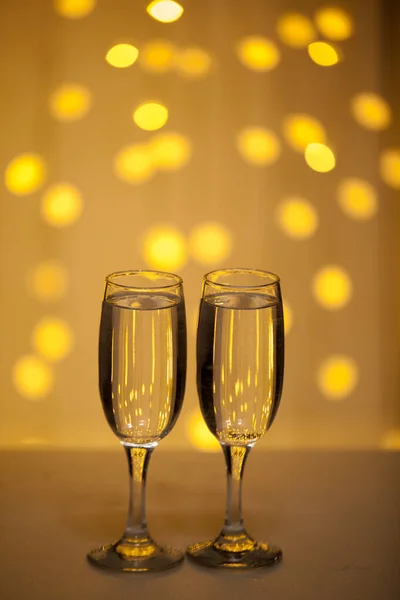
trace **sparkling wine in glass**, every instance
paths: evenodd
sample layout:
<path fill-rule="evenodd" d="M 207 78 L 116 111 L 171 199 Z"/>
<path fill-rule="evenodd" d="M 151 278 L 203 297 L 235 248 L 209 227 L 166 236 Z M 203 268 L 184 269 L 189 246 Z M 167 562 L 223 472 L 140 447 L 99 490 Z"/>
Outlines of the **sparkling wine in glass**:
<path fill-rule="evenodd" d="M 101 317 L 99 344 L 99 380 L 100 394 L 105 415 L 112 430 L 124 448 L 128 459 L 130 491 L 129 508 L 125 531 L 117 542 L 94 550 L 88 554 L 89 560 L 96 565 L 120 571 L 152 571 L 168 569 L 180 563 L 184 556 L 180 551 L 161 547 L 148 534 L 145 512 L 145 488 L 147 468 L 151 454 L 160 441 L 171 431 L 181 410 L 184 395 L 186 372 L 186 326 L 183 287 L 181 278 L 172 274 L 150 271 L 130 271 L 113 273 L 107 277 Z"/>
<path fill-rule="evenodd" d="M 282 391 L 284 363 L 284 322 L 279 277 L 266 271 L 247 269 L 228 269 L 211 272 L 204 277 L 197 336 L 197 385 L 202 413 L 208 428 L 220 443 L 226 460 L 227 478 L 227 502 L 225 522 L 221 532 L 215 540 L 193 544 L 187 550 L 188 557 L 205 566 L 246 568 L 270 566 L 282 559 L 281 549 L 254 540 L 246 531 L 243 520 L 241 495 L 243 469 L 250 450 L 270 427 L 277 413 Z"/>

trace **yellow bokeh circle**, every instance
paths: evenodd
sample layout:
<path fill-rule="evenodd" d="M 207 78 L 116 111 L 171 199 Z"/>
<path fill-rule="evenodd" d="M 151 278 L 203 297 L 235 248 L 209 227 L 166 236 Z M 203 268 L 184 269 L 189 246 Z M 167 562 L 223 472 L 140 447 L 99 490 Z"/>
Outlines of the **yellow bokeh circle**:
<path fill-rule="evenodd" d="M 353 359 L 344 355 L 332 355 L 323 361 L 317 372 L 317 384 L 321 393 L 329 399 L 334 400 L 340 400 L 351 394 L 357 385 L 359 377 L 357 365 Z"/>
<path fill-rule="evenodd" d="M 383 180 L 387 185 L 395 189 L 400 189 L 400 148 L 394 148 L 390 149 L 387 149 L 382 152 L 380 159 L 380 173 Z"/>
<path fill-rule="evenodd" d="M 246 67 L 254 71 L 265 72 L 274 69 L 279 63 L 281 58 L 279 49 L 273 41 L 263 37 L 257 36 L 252 36 L 241 39 L 236 48 L 237 55 L 241 63 Z"/>
<path fill-rule="evenodd" d="M 146 131 L 154 131 L 159 129 L 165 125 L 168 119 L 168 109 L 162 104 L 155 102 L 146 102 L 134 109 L 133 115 L 133 119 L 137 126 Z"/>
<path fill-rule="evenodd" d="M 316 12 L 315 17 L 315 24 L 322 35 L 326 38 L 332 40 L 341 41 L 349 38 L 353 33 L 354 27 L 352 18 L 348 12 L 341 8 L 337 7 L 323 7 Z"/>
<path fill-rule="evenodd" d="M 147 265 L 155 269 L 171 271 L 176 271 L 182 268 L 186 264 L 188 254 L 186 238 L 176 226 L 165 224 L 167 225 L 159 225 L 152 227 L 146 231 L 143 240 L 143 245 L 142 252 Z"/>
<path fill-rule="evenodd" d="M 83 210 L 83 199 L 78 189 L 74 186 L 68 183 L 62 183 L 51 186 L 42 197 L 41 212 L 43 219 L 50 225 L 61 228 L 70 226 L 80 218 Z"/>
<path fill-rule="evenodd" d="M 279 205 L 276 211 L 276 221 L 283 232 L 291 238 L 300 240 L 309 238 L 314 234 L 318 226 L 319 221 L 317 212 L 311 203 L 307 200 L 297 197 L 290 197 L 283 200 Z"/>
<path fill-rule="evenodd" d="M 155 40 L 149 42 L 142 47 L 139 54 L 138 62 L 142 69 L 148 72 L 156 74 L 163 74 L 172 70 L 175 66 L 177 62 L 177 58 L 178 54 L 175 46 L 171 42 L 164 40 Z"/>
<path fill-rule="evenodd" d="M 193 79 L 203 77 L 209 73 L 212 66 L 213 60 L 210 54 L 202 48 L 196 47 L 188 47 L 179 53 L 177 60 L 177 68 L 179 73 L 185 77 Z"/>
<path fill-rule="evenodd" d="M 46 360 L 52 362 L 58 362 L 64 359 L 71 351 L 73 347 L 73 334 L 68 324 L 64 321 L 58 318 L 46 317 L 41 320 L 35 327 L 32 336 L 32 343 L 36 351 Z"/>
<path fill-rule="evenodd" d="M 27 355 L 18 359 L 13 368 L 12 377 L 14 385 L 20 395 L 30 400 L 40 400 L 50 393 L 53 387 L 54 381 L 54 375 L 50 366 L 45 363 L 42 359 L 32 355 Z"/>
<path fill-rule="evenodd" d="M 53 117 L 58 120 L 64 122 L 74 122 L 86 116 L 92 105 L 92 95 L 88 88 L 81 85 L 73 84 L 63 84 L 51 94 L 49 104 L 50 111 Z"/>
<path fill-rule="evenodd" d="M 400 450 L 400 428 L 393 428 L 385 433 L 380 444 L 380 448 L 384 450 Z"/>
<path fill-rule="evenodd" d="M 313 62 L 318 65 L 326 67 L 336 65 L 339 61 L 339 54 L 335 47 L 330 44 L 326 42 L 319 41 L 311 43 L 308 47 L 308 53 Z"/>
<path fill-rule="evenodd" d="M 118 68 L 126 68 L 134 64 L 138 58 L 139 52 L 137 48 L 130 44 L 122 43 L 115 45 L 109 49 L 106 55 L 106 61 L 112 66 Z"/>
<path fill-rule="evenodd" d="M 291 47 L 296 48 L 303 48 L 308 46 L 316 37 L 316 33 L 313 25 L 310 19 L 299 13 L 289 13 L 284 15 L 278 20 L 277 27 L 277 33 L 282 42 Z"/>
<path fill-rule="evenodd" d="M 61 16 L 66 18 L 75 19 L 79 19 L 85 17 L 91 13 L 94 9 L 98 0 L 54 0 L 54 7 L 56 12 Z"/>
<path fill-rule="evenodd" d="M 148 14 L 154 18 L 154 19 L 163 23 L 171 23 L 179 19 L 182 15 L 184 10 L 182 6 L 178 3 L 173 0 L 155 0 L 147 6 L 147 10 Z"/>
<path fill-rule="evenodd" d="M 59 262 L 55 261 L 46 261 L 39 264 L 28 274 L 27 285 L 29 292 L 38 299 L 44 302 L 51 302 L 60 299 L 67 291 L 69 278 L 66 270 Z"/>
<path fill-rule="evenodd" d="M 20 154 L 10 161 L 6 168 L 4 178 L 5 185 L 9 192 L 19 196 L 23 196 L 33 193 L 42 187 L 47 177 L 47 168 L 44 160 L 40 155 L 27 153 L 25 154 Z"/>
<path fill-rule="evenodd" d="M 367 220 L 375 216 L 378 209 L 378 196 L 374 187 L 366 181 L 355 178 L 347 178 L 340 183 L 338 191 L 338 201 L 341 208 L 346 215 L 357 220 Z"/>
<path fill-rule="evenodd" d="M 120 179 L 131 184 L 141 184 L 146 182 L 154 175 L 154 169 L 151 154 L 148 146 L 144 144 L 135 144 L 123 147 L 114 159 L 114 171 L 116 176 Z"/>
<path fill-rule="evenodd" d="M 336 265 L 328 265 L 318 271 L 313 280 L 313 293 L 316 301 L 324 308 L 330 310 L 338 310 L 344 307 L 350 300 L 352 296 L 352 283 L 350 278 L 346 271 L 341 267 Z"/>
<path fill-rule="evenodd" d="M 326 139 L 326 134 L 325 129 L 319 121 L 313 117 L 303 114 L 291 114 L 284 118 L 283 127 L 284 138 L 294 151 L 303 152 L 310 143 L 324 143 Z"/>
<path fill-rule="evenodd" d="M 220 446 L 216 438 L 210 432 L 202 416 L 198 411 L 194 411 L 189 416 L 186 423 L 186 428 L 188 439 L 195 448 L 205 452 L 219 452 Z"/>
<path fill-rule="evenodd" d="M 331 148 L 324 144 L 318 143 L 311 143 L 306 147 L 305 152 L 305 159 L 309 167 L 315 171 L 322 173 L 328 172 L 334 169 L 336 162 L 335 156 Z"/>
<path fill-rule="evenodd" d="M 189 238 L 189 246 L 192 257 L 200 264 L 206 266 L 212 266 L 220 264 L 230 256 L 233 245 L 232 235 L 228 228 L 221 224 L 216 222 L 207 222 L 197 225 L 191 232 Z"/>
<path fill-rule="evenodd" d="M 237 148 L 239 152 L 245 161 L 251 164 L 259 166 L 266 166 L 275 163 L 279 158 L 281 151 L 281 145 L 279 140 L 275 133 L 262 127 L 248 127 L 241 131 L 238 135 L 236 140 Z"/>
<path fill-rule="evenodd" d="M 285 333 L 286 334 L 287 334 L 291 331 L 293 324 L 293 311 L 291 305 L 285 300 L 283 300 L 284 327 Z"/>
<path fill-rule="evenodd" d="M 175 171 L 186 166 L 190 160 L 192 155 L 192 148 L 190 140 L 185 136 L 177 132 L 165 132 L 155 136 L 150 140 L 149 149 L 153 166 L 161 171 Z"/>
<path fill-rule="evenodd" d="M 351 101 L 351 111 L 354 118 L 358 124 L 367 129 L 379 131 L 385 129 L 390 125 L 392 118 L 391 110 L 387 102 L 382 97 L 377 94 L 368 92 L 356 95 Z"/>

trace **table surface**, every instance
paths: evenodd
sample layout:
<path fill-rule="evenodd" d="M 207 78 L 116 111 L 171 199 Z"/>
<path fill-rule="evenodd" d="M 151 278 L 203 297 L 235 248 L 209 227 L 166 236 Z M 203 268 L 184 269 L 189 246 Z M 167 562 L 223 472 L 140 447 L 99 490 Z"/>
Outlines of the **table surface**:
<path fill-rule="evenodd" d="M 284 553 L 283 563 L 270 569 L 241 572 L 203 569 L 185 561 L 180 568 L 159 574 L 116 574 L 91 567 L 84 558 L 89 549 L 116 539 L 123 530 L 127 500 L 127 473 L 123 449 L 119 452 L 0 452 L 0 534 L 1 538 L 0 596 L 1 600 L 87 600 L 147 598 L 170 600 L 256 599 L 281 600 L 398 600 L 400 596 L 400 453 L 342 452 L 269 452 L 253 450 L 247 463 L 244 484 L 245 524 L 253 537 L 281 545 Z M 225 477 L 222 455 L 164 452 L 161 445 L 152 456 L 148 478 L 147 511 L 150 531 L 156 540 L 184 548 L 188 543 L 214 537 L 221 527 L 224 514 Z"/>

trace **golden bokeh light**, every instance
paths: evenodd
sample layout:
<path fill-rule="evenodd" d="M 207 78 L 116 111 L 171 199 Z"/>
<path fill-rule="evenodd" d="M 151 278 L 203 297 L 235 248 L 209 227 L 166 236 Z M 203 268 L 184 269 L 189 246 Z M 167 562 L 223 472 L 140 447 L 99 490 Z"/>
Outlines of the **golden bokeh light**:
<path fill-rule="evenodd" d="M 339 61 L 339 54 L 335 47 L 330 44 L 326 42 L 319 41 L 311 43 L 308 47 L 308 53 L 313 62 L 318 65 L 326 67 L 336 65 Z"/>
<path fill-rule="evenodd" d="M 240 132 L 236 141 L 238 150 L 245 161 L 253 165 L 262 166 L 271 165 L 277 161 L 281 152 L 281 145 L 279 140 L 275 133 L 262 127 L 248 127 Z"/>
<path fill-rule="evenodd" d="M 154 174 L 154 169 L 151 154 L 148 146 L 144 144 L 134 144 L 122 148 L 116 156 L 114 160 L 114 174 L 120 179 L 130 184 L 141 184 L 147 182 Z"/>
<path fill-rule="evenodd" d="M 188 255 L 186 239 L 179 229 L 172 225 L 159 225 L 152 227 L 145 233 L 143 241 L 143 255 L 146 262 L 151 268 L 169 271 L 176 271 L 182 268 L 186 264 Z"/>
<path fill-rule="evenodd" d="M 97 3 L 97 0 L 54 0 L 54 7 L 56 12 L 61 16 L 66 18 L 75 19 L 79 19 L 85 17 L 91 13 L 94 9 Z"/>
<path fill-rule="evenodd" d="M 387 185 L 395 189 L 400 189 L 400 148 L 394 149 L 387 149 L 382 152 L 380 159 L 380 173 L 383 180 Z"/>
<path fill-rule="evenodd" d="M 334 169 L 336 162 L 335 156 L 333 152 L 329 147 L 324 144 L 318 143 L 311 143 L 306 147 L 305 154 L 305 159 L 309 167 L 315 171 L 322 173 L 328 172 Z"/>
<path fill-rule="evenodd" d="M 312 143 L 324 143 L 326 140 L 326 133 L 322 124 L 316 119 L 308 115 L 302 114 L 291 114 L 284 118 L 283 127 L 284 136 L 287 142 L 295 151 L 303 153 L 307 146 Z"/>
<path fill-rule="evenodd" d="M 154 131 L 163 127 L 166 123 L 168 119 L 168 109 L 162 104 L 155 102 L 147 102 L 138 106 L 133 113 L 133 119 L 137 126 L 146 131 Z"/>
<path fill-rule="evenodd" d="M 338 191 L 338 201 L 341 208 L 348 217 L 358 220 L 367 220 L 375 216 L 378 209 L 378 196 L 374 187 L 366 181 L 355 178 L 347 178 L 340 183 Z"/>
<path fill-rule="evenodd" d="M 52 186 L 46 191 L 42 199 L 41 212 L 43 219 L 50 225 L 61 228 L 70 226 L 80 218 L 83 210 L 83 200 L 81 195 L 76 187 L 68 183 L 61 183 Z"/>
<path fill-rule="evenodd" d="M 283 200 L 279 205 L 276 211 L 276 220 L 279 226 L 285 234 L 294 239 L 306 239 L 312 236 L 315 232 L 318 226 L 318 215 L 312 204 L 307 200 L 297 197 L 290 197 Z"/>
<path fill-rule="evenodd" d="M 381 449 L 390 451 L 393 450 L 400 450 L 400 428 L 391 429 L 385 433 L 381 441 L 380 446 Z"/>
<path fill-rule="evenodd" d="M 172 0 L 155 0 L 147 6 L 147 11 L 154 19 L 163 23 L 171 23 L 178 20 L 182 15 L 184 10 L 182 6 L 178 3 Z"/>
<path fill-rule="evenodd" d="M 20 395 L 30 400 L 40 400 L 50 393 L 53 387 L 54 381 L 54 375 L 50 366 L 45 363 L 42 359 L 32 355 L 26 355 L 17 360 L 14 366 L 12 376 L 14 385 Z"/>
<path fill-rule="evenodd" d="M 36 298 L 44 302 L 53 302 L 58 300 L 66 293 L 68 286 L 68 274 L 65 268 L 59 262 L 55 261 L 45 261 L 36 266 L 28 275 L 27 282 L 28 291 Z"/>
<path fill-rule="evenodd" d="M 164 40 L 155 40 L 149 42 L 142 47 L 139 54 L 138 63 L 145 71 L 155 74 L 163 74 L 172 70 L 175 66 L 177 62 L 177 51 L 175 47 L 171 42 Z"/>
<path fill-rule="evenodd" d="M 41 188 L 44 183 L 47 176 L 47 168 L 44 160 L 40 155 L 27 153 L 19 155 L 10 161 L 5 170 L 4 181 L 6 187 L 10 193 L 20 196 L 28 195 L 35 192 Z"/>
<path fill-rule="evenodd" d="M 189 139 L 177 132 L 167 132 L 156 135 L 150 140 L 149 149 L 154 167 L 162 171 L 175 171 L 186 166 L 190 160 L 192 155 L 192 147 Z"/>
<path fill-rule="evenodd" d="M 355 388 L 358 382 L 358 369 L 354 360 L 348 356 L 342 355 L 332 355 L 323 361 L 317 372 L 317 382 L 320 392 L 329 399 L 334 400 L 340 400 L 351 394 Z"/>
<path fill-rule="evenodd" d="M 68 324 L 64 321 L 58 318 L 46 317 L 39 322 L 34 329 L 32 337 L 32 343 L 36 351 L 45 359 L 51 362 L 58 362 L 64 359 L 71 352 L 73 345 L 73 334 Z"/>
<path fill-rule="evenodd" d="M 110 48 L 106 55 L 106 61 L 112 66 L 118 68 L 126 68 L 134 64 L 138 58 L 139 52 L 137 48 L 130 44 L 121 43 L 117 44 Z"/>
<path fill-rule="evenodd" d="M 51 94 L 49 106 L 52 116 L 56 119 L 63 122 L 74 122 L 86 116 L 90 109 L 92 104 L 92 99 L 91 92 L 85 86 L 74 84 L 63 84 Z"/>
<path fill-rule="evenodd" d="M 279 63 L 281 58 L 279 49 L 273 41 L 263 37 L 253 36 L 241 39 L 236 48 L 237 55 L 241 63 L 246 67 L 254 71 L 265 72 L 274 69 Z"/>
<path fill-rule="evenodd" d="M 192 79 L 204 77 L 206 75 L 210 72 L 213 62 L 211 55 L 203 49 L 198 47 L 189 47 L 180 52 L 177 58 L 177 68 L 179 73 L 185 77 Z"/>
<path fill-rule="evenodd" d="M 189 415 L 186 424 L 187 435 L 189 440 L 194 447 L 205 452 L 216 452 L 220 450 L 220 446 L 215 437 L 211 434 L 200 412 L 196 410 Z"/>
<path fill-rule="evenodd" d="M 221 224 L 216 222 L 207 222 L 197 225 L 191 232 L 189 238 L 189 247 L 192 257 L 200 264 L 206 266 L 214 266 L 223 262 L 230 256 L 233 245 L 232 235 L 228 228 Z"/>
<path fill-rule="evenodd" d="M 352 18 L 348 12 L 341 8 L 337 7 L 323 7 L 316 12 L 315 17 L 315 24 L 322 35 L 328 39 L 332 40 L 341 41 L 349 38 L 353 33 L 354 27 Z"/>
<path fill-rule="evenodd" d="M 316 33 L 313 25 L 310 19 L 299 13 L 289 13 L 284 15 L 278 20 L 277 27 L 277 33 L 282 42 L 291 47 L 296 48 L 305 48 L 315 39 Z"/>
<path fill-rule="evenodd" d="M 287 334 L 291 331 L 293 324 L 293 311 L 291 305 L 285 300 L 283 300 L 284 325 L 285 334 Z"/>
<path fill-rule="evenodd" d="M 318 271 L 313 280 L 313 293 L 316 301 L 324 308 L 330 310 L 338 310 L 344 307 L 350 300 L 352 296 L 352 283 L 350 278 L 346 271 L 341 267 L 336 265 L 328 265 Z"/>
<path fill-rule="evenodd" d="M 382 97 L 377 94 L 368 92 L 356 95 L 351 101 L 351 113 L 358 124 L 367 129 L 379 131 L 385 129 L 390 125 L 392 118 L 391 110 L 387 102 Z"/>

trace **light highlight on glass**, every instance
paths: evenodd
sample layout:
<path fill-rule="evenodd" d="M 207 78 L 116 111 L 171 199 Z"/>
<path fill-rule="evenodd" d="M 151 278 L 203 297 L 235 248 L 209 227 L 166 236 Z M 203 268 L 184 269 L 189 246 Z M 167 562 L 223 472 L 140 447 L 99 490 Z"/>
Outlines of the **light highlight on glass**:
<path fill-rule="evenodd" d="M 154 19 L 163 23 L 171 23 L 179 19 L 182 15 L 184 10 L 182 6 L 176 2 L 172 0 L 155 0 L 149 4 L 147 8 L 147 11 Z"/>
<path fill-rule="evenodd" d="M 24 196 L 35 192 L 41 188 L 47 176 L 47 168 L 44 160 L 40 155 L 27 153 L 19 155 L 10 161 L 6 168 L 4 178 L 5 185 L 9 192 L 18 196 Z"/>
<path fill-rule="evenodd" d="M 32 342 L 35 349 L 44 359 L 53 362 L 58 362 L 64 359 L 71 352 L 73 345 L 73 334 L 68 324 L 63 320 L 56 318 L 46 317 L 39 322 L 34 329 L 32 337 Z"/>
<path fill-rule="evenodd" d="M 139 54 L 138 62 L 141 68 L 146 71 L 155 74 L 163 74 L 169 72 L 174 68 L 177 61 L 177 51 L 175 47 L 171 42 L 164 40 L 155 40 L 149 42 L 142 47 Z"/>
<path fill-rule="evenodd" d="M 13 384 L 20 395 L 30 400 L 40 400 L 49 394 L 53 387 L 54 381 L 54 376 L 51 367 L 45 363 L 42 359 L 32 355 L 26 355 L 17 360 L 14 366 L 12 374 Z"/>
<path fill-rule="evenodd" d="M 138 58 L 139 52 L 137 48 L 130 44 L 121 43 L 113 46 L 109 50 L 106 55 L 106 61 L 112 66 L 118 68 L 126 68 L 134 64 Z"/>
<path fill-rule="evenodd" d="M 319 41 L 311 43 L 308 47 L 308 53 L 313 62 L 318 65 L 326 67 L 336 65 L 339 61 L 339 55 L 336 49 L 330 44 L 326 42 L 321 42 Z"/>
<path fill-rule="evenodd" d="M 64 84 L 58 88 L 51 94 L 49 104 L 50 111 L 53 117 L 58 120 L 64 122 L 74 122 L 86 116 L 90 109 L 92 104 L 92 99 L 90 91 L 86 87 L 75 84 Z"/>
<path fill-rule="evenodd" d="M 233 244 L 232 235 L 228 229 L 222 224 L 215 222 L 209 222 L 197 225 L 190 234 L 189 239 L 189 246 L 192 257 L 200 264 L 206 266 L 214 266 L 223 263 L 231 254 Z"/>
<path fill-rule="evenodd" d="M 391 149 L 387 149 L 382 152 L 380 159 L 380 173 L 383 180 L 387 185 L 395 189 L 400 189 L 400 149 L 393 148 Z"/>
<path fill-rule="evenodd" d="M 177 60 L 177 66 L 179 74 L 191 79 L 202 78 L 210 72 L 212 66 L 213 60 L 210 54 L 203 49 L 198 47 L 189 47 L 179 53 Z"/>
<path fill-rule="evenodd" d="M 285 334 L 287 334 L 291 331 L 293 324 L 293 311 L 291 306 L 285 299 L 283 302 L 284 326 Z"/>
<path fill-rule="evenodd" d="M 283 127 L 284 138 L 293 150 L 303 153 L 307 146 L 312 143 L 324 143 L 326 140 L 326 134 L 325 129 L 322 124 L 316 119 L 308 115 L 302 114 L 291 114 L 284 118 Z"/>
<path fill-rule="evenodd" d="M 155 136 L 150 140 L 149 149 L 154 167 L 162 171 L 175 171 L 186 166 L 190 160 L 192 155 L 192 148 L 190 140 L 178 132 L 165 132 Z"/>
<path fill-rule="evenodd" d="M 55 261 L 46 261 L 39 264 L 28 274 L 27 281 L 27 287 L 29 292 L 35 297 L 41 301 L 46 302 L 53 302 L 59 300 L 66 293 L 68 286 L 68 274 L 66 270 L 59 262 Z"/>
<path fill-rule="evenodd" d="M 148 102 L 140 105 L 133 111 L 133 119 L 137 126 L 146 131 L 154 131 L 159 129 L 165 125 L 168 119 L 168 109 L 162 104 L 155 102 Z"/>
<path fill-rule="evenodd" d="M 122 148 L 116 156 L 114 160 L 114 174 L 120 179 L 130 184 L 141 184 L 146 182 L 154 175 L 154 170 L 150 151 L 147 145 L 143 144 L 134 144 Z"/>
<path fill-rule="evenodd" d="M 346 271 L 341 267 L 336 265 L 329 265 L 319 270 L 315 276 L 313 282 L 313 294 L 316 301 L 324 308 L 330 310 L 338 310 L 344 307 L 350 300 L 352 296 L 352 283 L 350 278 Z"/>
<path fill-rule="evenodd" d="M 245 161 L 256 166 L 266 166 L 275 163 L 279 158 L 281 151 L 281 146 L 276 134 L 269 130 L 262 127 L 248 127 L 239 133 L 236 140 L 237 149 Z"/>
<path fill-rule="evenodd" d="M 380 96 L 374 93 L 360 93 L 351 100 L 351 113 L 358 124 L 367 129 L 376 131 L 385 129 L 390 125 L 392 118 L 391 110 L 387 102 Z"/>
<path fill-rule="evenodd" d="M 172 225 L 158 225 L 151 228 L 145 233 L 143 243 L 143 256 L 148 266 L 154 269 L 169 271 L 176 271 L 182 268 L 187 262 L 187 244 L 184 236 L 179 229 Z"/>
<path fill-rule="evenodd" d="M 332 40 L 341 41 L 349 38 L 353 33 L 354 27 L 352 18 L 348 12 L 339 7 L 323 7 L 316 12 L 315 17 L 315 24 L 322 35 L 328 39 Z"/>
<path fill-rule="evenodd" d="M 254 71 L 263 72 L 269 71 L 275 68 L 279 63 L 281 59 L 279 49 L 273 41 L 263 37 L 257 36 L 253 36 L 251 37 L 246 37 L 239 42 L 236 48 L 237 55 L 241 63 L 246 67 Z"/>
<path fill-rule="evenodd" d="M 304 48 L 315 39 L 316 33 L 313 25 L 310 19 L 299 13 L 289 13 L 284 15 L 278 20 L 277 27 L 277 33 L 282 42 L 291 47 L 296 48 Z"/>
<path fill-rule="evenodd" d="M 359 377 L 357 365 L 353 359 L 344 355 L 332 355 L 323 361 L 317 372 L 317 384 L 321 393 L 329 399 L 334 400 L 340 400 L 351 394 L 357 385 Z"/>
<path fill-rule="evenodd" d="M 217 452 L 220 447 L 218 442 L 209 430 L 202 416 L 198 411 L 194 411 L 188 418 L 186 426 L 188 438 L 193 446 L 198 449 L 205 452 Z"/>
<path fill-rule="evenodd" d="M 356 220 L 367 220 L 375 216 L 378 209 L 378 196 L 374 187 L 366 181 L 355 178 L 347 178 L 340 183 L 338 191 L 338 201 L 341 208 L 347 216 Z"/>
<path fill-rule="evenodd" d="M 91 13 L 94 9 L 98 0 L 54 0 L 54 7 L 56 12 L 61 16 L 66 18 L 75 19 L 79 19 L 85 17 Z"/>
<path fill-rule="evenodd" d="M 300 240 L 309 238 L 314 234 L 318 226 L 318 215 L 312 204 L 307 200 L 297 197 L 291 197 L 283 200 L 278 207 L 276 211 L 276 220 L 278 225 L 285 234 L 294 239 Z"/>
<path fill-rule="evenodd" d="M 61 183 L 52 186 L 46 191 L 42 199 L 41 208 L 41 213 L 44 220 L 50 225 L 61 228 L 70 226 L 80 218 L 83 210 L 83 200 L 81 195 L 76 187 L 68 183 Z"/>
<path fill-rule="evenodd" d="M 311 143 L 306 147 L 305 154 L 305 159 L 309 167 L 315 171 L 322 173 L 326 173 L 334 169 L 336 163 L 335 156 L 333 152 L 329 147 L 324 144 L 318 143 Z"/>

